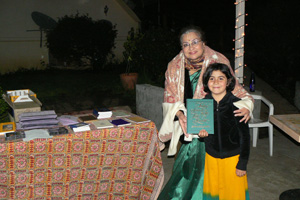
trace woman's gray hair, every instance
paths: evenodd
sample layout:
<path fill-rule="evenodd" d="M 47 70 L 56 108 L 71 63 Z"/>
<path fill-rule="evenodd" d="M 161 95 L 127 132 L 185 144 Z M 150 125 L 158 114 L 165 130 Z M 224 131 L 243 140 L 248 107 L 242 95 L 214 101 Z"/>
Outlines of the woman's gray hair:
<path fill-rule="evenodd" d="M 179 35 L 180 41 L 180 45 L 182 45 L 182 40 L 184 35 L 189 33 L 193 32 L 197 34 L 201 40 L 201 41 L 206 42 L 205 39 L 205 35 L 201 28 L 196 26 L 191 25 L 191 26 L 186 27 L 181 30 L 180 33 L 180 37 Z"/>

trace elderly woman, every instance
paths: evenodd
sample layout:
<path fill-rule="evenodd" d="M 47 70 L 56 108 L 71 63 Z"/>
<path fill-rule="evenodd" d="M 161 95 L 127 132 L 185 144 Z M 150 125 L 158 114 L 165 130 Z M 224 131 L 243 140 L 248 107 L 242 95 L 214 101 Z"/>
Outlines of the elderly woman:
<path fill-rule="evenodd" d="M 159 134 L 160 142 L 166 142 L 170 140 L 168 155 L 171 156 L 176 154 L 179 140 L 183 141 L 176 158 L 173 168 L 172 176 L 162 191 L 158 199 L 194 199 L 201 200 L 203 197 L 203 185 L 205 154 L 204 142 L 197 138 L 192 138 L 190 143 L 182 140 L 183 134 L 185 138 L 191 138 L 187 131 L 187 124 L 185 103 L 188 98 L 200 99 L 204 98 L 206 94 L 203 88 L 202 78 L 207 66 L 213 63 L 222 63 L 230 66 L 229 60 L 224 55 L 209 48 L 205 43 L 204 34 L 199 27 L 191 26 L 183 29 L 180 35 L 180 39 L 182 50 L 169 64 L 165 76 L 165 85 L 163 109 L 164 119 Z M 236 80 L 236 84 L 232 93 L 241 99 L 236 105 L 239 109 L 235 111 L 235 116 L 243 116 L 240 123 L 248 122 L 253 109 L 253 99 Z M 233 75 L 233 70 L 230 68 Z"/>

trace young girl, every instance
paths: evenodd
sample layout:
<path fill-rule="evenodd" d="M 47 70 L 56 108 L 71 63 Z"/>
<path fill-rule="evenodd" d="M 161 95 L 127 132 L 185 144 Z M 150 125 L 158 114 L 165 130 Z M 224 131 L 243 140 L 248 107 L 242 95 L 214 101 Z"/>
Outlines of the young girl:
<path fill-rule="evenodd" d="M 248 160 L 250 151 L 250 141 L 249 128 L 247 123 L 239 123 L 239 118 L 234 116 L 234 111 L 238 109 L 234 104 L 241 99 L 234 96 L 231 91 L 232 91 L 236 83 L 235 79 L 232 75 L 228 66 L 224 64 L 214 63 L 209 66 L 203 76 L 204 91 L 208 93 L 205 98 L 214 100 L 214 134 L 208 134 L 205 130 L 201 130 L 198 135 L 204 138 L 206 154 L 205 159 L 204 180 L 203 191 L 204 199 L 211 199 L 215 200 L 219 199 L 226 200 L 248 200 L 249 198 L 246 170 Z"/>

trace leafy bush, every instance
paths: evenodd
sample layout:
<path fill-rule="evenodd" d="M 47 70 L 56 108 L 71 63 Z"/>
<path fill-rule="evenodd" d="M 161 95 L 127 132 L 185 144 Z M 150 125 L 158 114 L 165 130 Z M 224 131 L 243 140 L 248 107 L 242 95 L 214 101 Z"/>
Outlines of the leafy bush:
<path fill-rule="evenodd" d="M 159 27 L 160 28 L 154 28 L 149 30 L 144 33 L 136 32 L 133 30 L 130 31 L 127 40 L 124 44 L 125 52 L 123 52 L 125 59 L 131 61 L 132 70 L 137 71 L 143 75 L 147 76 L 150 81 L 154 82 L 154 84 L 159 86 L 163 86 L 164 80 L 164 74 L 167 68 L 167 64 L 179 53 L 180 49 L 179 41 L 177 35 L 173 31 L 164 29 Z"/>
<path fill-rule="evenodd" d="M 65 16 L 59 19 L 57 24 L 55 28 L 46 32 L 47 40 L 46 44 L 51 53 L 56 59 L 60 61 L 65 62 L 69 65 L 72 64 L 79 66 L 91 65 L 95 69 L 104 65 L 109 54 L 113 55 L 112 51 L 115 46 L 115 39 L 117 35 L 117 31 L 112 23 L 106 20 L 94 20 L 86 14 L 80 16 L 78 13 L 74 16 Z"/>
<path fill-rule="evenodd" d="M 134 72 L 138 71 L 139 61 L 138 59 L 132 59 L 132 54 L 137 51 L 137 44 L 140 43 L 144 35 L 144 34 L 140 33 L 142 32 L 136 31 L 136 33 L 132 27 L 131 29 L 128 33 L 127 40 L 124 44 L 124 48 L 125 50 L 123 53 L 125 59 L 126 65 L 126 73 Z"/>
<path fill-rule="evenodd" d="M 0 99 L 0 122 L 5 122 L 7 118 L 7 111 L 8 107 L 6 102 L 5 101 L 2 97 L 3 92 L 1 86 L 0 88 L 0 96 L 1 94 Z"/>

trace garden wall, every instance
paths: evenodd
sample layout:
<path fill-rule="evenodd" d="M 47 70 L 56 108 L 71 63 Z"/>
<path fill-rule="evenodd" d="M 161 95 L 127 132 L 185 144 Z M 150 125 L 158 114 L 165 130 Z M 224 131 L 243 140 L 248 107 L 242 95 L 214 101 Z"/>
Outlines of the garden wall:
<path fill-rule="evenodd" d="M 163 101 L 163 97 L 164 89 L 160 87 L 154 86 L 147 84 L 137 84 L 136 87 L 136 113 L 141 116 L 146 118 L 149 119 L 154 122 L 158 130 L 160 129 L 162 123 L 163 117 L 162 105 Z"/>

